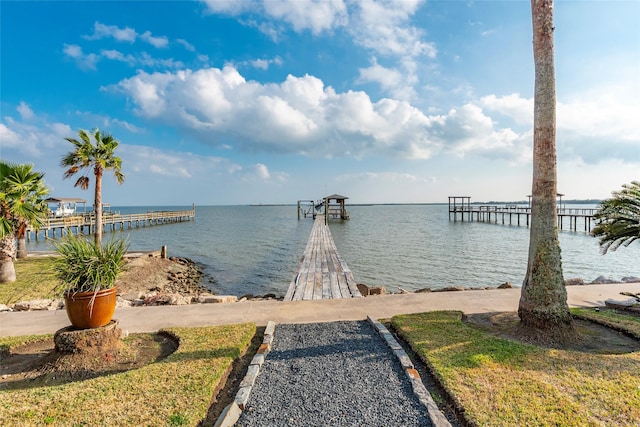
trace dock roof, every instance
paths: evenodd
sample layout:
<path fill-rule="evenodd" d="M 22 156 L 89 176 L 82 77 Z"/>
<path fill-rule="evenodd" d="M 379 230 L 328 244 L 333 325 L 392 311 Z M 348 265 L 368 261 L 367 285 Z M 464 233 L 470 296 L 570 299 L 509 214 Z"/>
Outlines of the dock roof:
<path fill-rule="evenodd" d="M 86 203 L 86 200 L 79 198 L 61 198 L 51 197 L 46 199 L 45 198 L 45 202 L 50 203 L 61 203 L 59 202 L 66 203 Z"/>
<path fill-rule="evenodd" d="M 348 197 L 337 194 L 334 194 L 330 196 L 326 196 L 325 198 L 331 200 L 344 200 L 348 199 Z"/>

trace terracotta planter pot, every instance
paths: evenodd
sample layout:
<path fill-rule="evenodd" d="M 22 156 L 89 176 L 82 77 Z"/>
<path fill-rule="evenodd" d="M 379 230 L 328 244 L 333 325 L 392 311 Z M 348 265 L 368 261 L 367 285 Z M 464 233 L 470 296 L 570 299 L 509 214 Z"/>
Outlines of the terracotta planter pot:
<path fill-rule="evenodd" d="M 96 293 L 94 298 L 94 292 L 90 292 L 68 293 L 64 295 L 66 311 L 69 319 L 72 325 L 79 329 L 97 328 L 108 324 L 111 320 L 115 311 L 116 301 L 117 287 L 109 289 L 103 290 Z"/>

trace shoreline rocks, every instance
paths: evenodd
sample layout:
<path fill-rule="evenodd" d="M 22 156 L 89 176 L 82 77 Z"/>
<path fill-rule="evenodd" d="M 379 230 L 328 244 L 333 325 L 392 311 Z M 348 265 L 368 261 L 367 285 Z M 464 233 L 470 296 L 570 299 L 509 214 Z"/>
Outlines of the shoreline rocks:
<path fill-rule="evenodd" d="M 181 257 L 162 258 L 159 251 L 154 252 L 130 254 L 128 258 L 129 268 L 117 281 L 118 288 L 117 307 L 130 307 L 244 302 L 248 301 L 283 300 L 283 296 L 278 296 L 272 293 L 262 295 L 245 294 L 239 297 L 234 295 L 215 295 L 202 283 L 205 279 L 202 266 L 190 259 Z M 398 292 L 390 292 L 383 286 L 369 286 L 360 282 L 357 286 L 364 297 L 389 294 L 404 294 L 434 292 L 451 292 L 517 288 L 508 281 L 494 286 L 476 287 L 450 286 L 439 288 L 425 288 L 413 290 L 398 288 Z M 64 299 L 35 299 L 7 305 L 0 303 L 0 312 L 51 310 L 64 309 Z M 640 277 L 626 276 L 619 281 L 600 275 L 590 283 L 580 278 L 570 278 L 565 280 L 565 286 L 582 286 L 591 284 L 632 283 L 640 282 Z M 207 278 L 209 283 L 215 283 L 215 278 Z"/>

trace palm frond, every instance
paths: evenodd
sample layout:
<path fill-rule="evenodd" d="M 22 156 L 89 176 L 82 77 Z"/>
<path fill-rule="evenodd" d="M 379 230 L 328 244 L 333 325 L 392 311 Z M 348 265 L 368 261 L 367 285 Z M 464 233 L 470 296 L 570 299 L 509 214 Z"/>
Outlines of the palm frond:
<path fill-rule="evenodd" d="M 613 192 L 612 198 L 601 201 L 598 212 L 594 216 L 598 222 L 592 231 L 592 235 L 599 237 L 599 243 L 604 254 L 609 250 L 615 250 L 621 246 L 627 246 L 640 238 L 640 182 L 633 181 L 629 184 L 623 184 L 622 190 Z"/>

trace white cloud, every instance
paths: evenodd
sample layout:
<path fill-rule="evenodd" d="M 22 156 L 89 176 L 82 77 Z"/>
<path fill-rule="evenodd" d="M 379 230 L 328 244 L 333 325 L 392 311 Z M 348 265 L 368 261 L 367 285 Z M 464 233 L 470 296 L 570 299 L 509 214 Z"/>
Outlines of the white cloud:
<path fill-rule="evenodd" d="M 207 7 L 209 12 L 214 13 L 222 13 L 232 15 L 237 15 L 246 11 L 255 10 L 255 8 L 259 7 L 260 2 L 256 0 L 247 0 L 243 1 L 231 0 L 203 0 Z"/>
<path fill-rule="evenodd" d="M 366 0 L 356 1 L 357 7 L 350 22 L 350 29 L 357 43 L 380 54 L 402 57 L 416 57 L 420 56 L 435 58 L 437 51 L 434 43 L 422 41 L 423 31 L 408 24 L 411 17 L 417 10 L 422 2 L 421 0 L 405 1 L 388 1 L 374 2 Z"/>
<path fill-rule="evenodd" d="M 378 65 L 375 60 L 372 66 L 360 69 L 359 81 L 379 83 L 385 94 L 398 99 L 410 101 L 415 99 L 414 85 L 419 82 L 417 71 L 418 61 L 435 58 L 437 53 L 435 43 L 423 40 L 424 34 L 423 30 L 411 24 L 411 19 L 424 0 L 383 1 L 355 0 L 346 2 L 339 0 L 331 1 L 317 0 L 272 0 L 237 2 L 204 0 L 209 12 L 237 16 L 248 15 L 256 19 L 239 19 L 242 24 L 257 28 L 277 43 L 280 34 L 290 27 L 297 32 L 308 31 L 317 36 L 337 28 L 343 28 L 352 38 L 355 44 L 365 48 L 372 53 L 386 58 L 401 65 L 393 67 Z M 262 69 L 268 65 L 261 61 L 254 64 Z"/>
<path fill-rule="evenodd" d="M 269 180 L 270 176 L 269 170 L 268 170 L 267 166 L 261 163 L 255 164 L 255 168 L 256 172 L 261 179 L 265 180 Z"/>
<path fill-rule="evenodd" d="M 640 161 L 640 123 L 636 117 L 640 117 L 640 105 L 636 102 L 640 97 L 640 87 L 628 82 L 600 86 L 557 102 L 557 134 L 556 141 L 559 159 L 581 159 L 592 164 L 607 158 L 616 158 L 634 162 Z M 529 130 L 530 135 L 533 124 L 533 99 L 521 98 L 519 94 L 512 94 L 507 96 L 499 97 L 492 95 L 481 98 L 480 105 L 491 112 L 496 112 Z"/>
<path fill-rule="evenodd" d="M 195 47 L 190 43 L 187 41 L 183 39 L 180 38 L 176 40 L 177 43 L 181 45 L 188 51 L 193 52 L 195 51 Z"/>
<path fill-rule="evenodd" d="M 87 70 L 96 70 L 96 65 L 100 58 L 100 57 L 94 54 L 84 54 L 81 47 L 77 45 L 64 44 L 63 50 L 64 54 L 73 59 L 76 63 L 80 69 Z"/>
<path fill-rule="evenodd" d="M 19 135 L 3 123 L 0 123 L 0 139 L 2 140 L 2 144 L 3 148 L 14 147 L 20 147 L 23 145 L 25 146 L 21 148 L 25 148 L 30 151 L 31 147 L 27 147 L 26 144 L 22 144 Z"/>
<path fill-rule="evenodd" d="M 480 105 L 489 110 L 497 112 L 512 119 L 515 123 L 529 126 L 533 126 L 533 98 L 526 99 L 521 97 L 516 93 L 510 95 L 499 97 L 495 95 L 491 95 L 480 98 Z"/>
<path fill-rule="evenodd" d="M 406 102 L 386 99 L 373 103 L 365 93 L 351 91 L 339 94 L 330 87 L 325 87 L 322 81 L 312 76 L 297 77 L 289 76 L 280 84 L 262 84 L 244 79 L 234 67 L 228 66 L 221 69 L 212 68 L 195 71 L 181 71 L 174 73 L 140 73 L 111 87 L 127 95 L 137 107 L 136 111 L 142 116 L 196 132 L 202 141 L 211 143 L 211 132 L 227 135 L 239 148 L 271 152 L 285 152 L 324 157 L 361 156 L 371 152 L 382 152 L 401 157 L 429 158 L 437 144 L 428 133 L 432 120 Z"/>
<path fill-rule="evenodd" d="M 359 69 L 359 74 L 358 83 L 364 83 L 371 82 L 378 83 L 384 91 L 395 98 L 408 101 L 414 99 L 416 94 L 412 86 L 418 81 L 414 72 L 404 72 L 396 68 L 387 68 L 377 63 L 376 58 L 372 59 L 373 64 L 369 67 Z"/>
<path fill-rule="evenodd" d="M 146 31 L 138 36 L 142 39 L 142 40 L 152 45 L 157 48 L 164 48 L 168 46 L 169 42 L 167 37 L 163 36 L 158 37 L 154 37 L 150 31 Z"/>
<path fill-rule="evenodd" d="M 133 29 L 128 27 L 122 28 L 115 26 L 106 25 L 99 22 L 94 22 L 94 33 L 84 38 L 91 40 L 97 40 L 105 38 L 110 37 L 118 41 L 131 43 L 135 42 L 137 35 L 136 31 Z"/>
<path fill-rule="evenodd" d="M 232 1 L 204 0 L 209 12 L 235 16 L 245 13 L 255 14 L 260 13 L 271 19 L 276 19 L 287 23 L 297 32 L 308 30 L 315 34 L 332 29 L 336 26 L 345 24 L 347 19 L 347 9 L 345 3 L 341 0 L 310 0 L 306 1 L 294 0 L 233 1 Z M 247 20 L 244 24 L 258 28 L 276 41 L 278 30 L 270 23 L 258 23 L 254 20 Z"/>
<path fill-rule="evenodd" d="M 321 0 L 302 1 L 296 0 L 282 0 L 278 1 L 264 1 L 263 6 L 268 16 L 282 20 L 290 24 L 297 33 L 308 29 L 314 34 L 319 34 L 324 31 L 329 30 L 337 25 L 345 25 L 347 16 L 346 6 L 342 0 L 335 0 L 331 1 Z"/>
<path fill-rule="evenodd" d="M 101 56 L 110 60 L 118 61 L 126 63 L 131 66 L 135 66 L 136 60 L 131 54 L 125 55 L 119 51 L 110 49 L 111 50 L 101 50 L 100 53 Z"/>
<path fill-rule="evenodd" d="M 276 57 L 272 59 L 257 59 L 246 62 L 253 67 L 258 68 L 263 70 L 267 70 L 271 64 L 280 65 L 284 62 L 282 60 L 280 57 Z"/>
<path fill-rule="evenodd" d="M 34 117 L 34 114 L 30 107 L 23 101 L 22 100 L 17 108 L 16 108 L 20 115 L 23 120 L 28 120 Z"/>
<path fill-rule="evenodd" d="M 30 157 L 41 158 L 46 155 L 47 150 L 54 146 L 65 143 L 64 138 L 73 135 L 73 130 L 67 125 L 54 122 L 55 123 L 42 122 L 34 116 L 33 123 L 25 123 L 20 121 L 16 121 L 8 116 L 4 118 L 5 123 L 0 123 L 0 139 L 2 142 L 3 158 L 5 157 L 6 149 L 11 149 L 21 155 L 26 155 Z"/>

